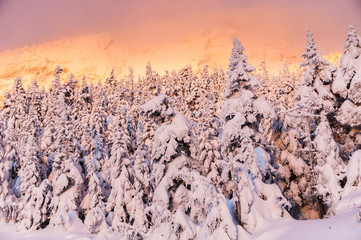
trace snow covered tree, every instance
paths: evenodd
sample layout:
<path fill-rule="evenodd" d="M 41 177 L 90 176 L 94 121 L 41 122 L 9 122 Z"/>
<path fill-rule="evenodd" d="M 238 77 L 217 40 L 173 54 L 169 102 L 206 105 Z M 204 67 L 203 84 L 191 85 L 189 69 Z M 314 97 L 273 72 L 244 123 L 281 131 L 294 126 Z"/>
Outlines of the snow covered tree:
<path fill-rule="evenodd" d="M 63 87 L 60 81 L 60 73 L 64 70 L 57 66 L 54 71 L 54 77 L 48 94 L 43 98 L 42 103 L 43 128 L 42 129 L 43 135 L 41 143 L 41 149 L 44 161 L 49 165 L 49 169 L 51 169 L 52 162 L 54 156 L 51 147 L 55 141 L 56 136 L 55 131 L 56 133 L 56 120 L 59 116 L 58 111 L 59 106 L 57 104 L 59 103 L 58 99 L 60 94 L 64 94 Z"/>
<path fill-rule="evenodd" d="M 109 114 L 116 115 L 118 109 L 119 102 L 124 105 L 125 99 L 125 89 L 123 84 L 117 80 L 114 74 L 114 69 L 110 72 L 110 76 L 106 79 L 104 87 L 108 102 L 108 108 Z"/>
<path fill-rule="evenodd" d="M 189 117 L 192 118 L 196 117 L 197 112 L 199 111 L 199 107 L 201 99 L 201 98 L 204 94 L 204 92 L 201 87 L 200 85 L 200 81 L 197 79 L 193 79 L 193 81 L 189 84 L 191 85 L 189 91 L 189 92 L 186 98 L 187 108 L 188 111 L 186 112 Z"/>
<path fill-rule="evenodd" d="M 279 114 L 280 119 L 273 127 L 273 138 L 270 142 L 277 150 L 275 154 L 276 163 L 278 164 L 278 169 L 277 173 L 278 183 L 285 197 L 292 203 L 292 207 L 290 210 L 291 215 L 295 218 L 309 218 L 303 211 L 303 207 L 309 205 L 312 193 L 311 167 L 305 162 L 303 147 L 301 143 L 303 143 L 300 133 L 300 128 L 296 125 L 300 122 L 294 121 L 298 119 L 281 112 Z"/>
<path fill-rule="evenodd" d="M 92 97 L 91 95 L 92 89 L 88 84 L 85 75 L 83 75 L 82 82 L 78 97 L 80 98 L 79 100 L 77 99 L 75 100 L 79 101 L 81 98 L 83 105 L 82 103 L 82 108 L 85 109 L 90 109 L 91 107 Z"/>
<path fill-rule="evenodd" d="M 288 60 L 286 59 L 285 59 L 282 70 L 281 76 L 280 76 L 282 81 L 278 81 L 282 83 L 281 89 L 282 91 L 283 104 L 285 107 L 292 108 L 294 104 L 294 94 L 296 85 L 295 80 L 295 76 L 292 76 L 294 75 L 290 73 Z"/>
<path fill-rule="evenodd" d="M 89 185 L 88 190 L 92 189 L 92 192 L 88 192 L 87 195 L 92 194 L 89 198 L 101 200 L 101 198 L 109 196 L 109 190 L 110 192 L 107 174 L 105 170 L 105 166 L 108 161 L 108 150 L 106 144 L 106 138 L 105 136 L 107 128 L 106 98 L 100 85 L 97 89 L 94 90 L 93 103 L 90 114 L 88 113 L 82 115 L 83 122 L 87 122 L 81 127 L 82 135 L 80 139 L 80 143 L 82 150 L 82 154 L 84 161 L 86 176 Z M 85 205 L 88 207 L 82 207 L 85 212 L 89 211 L 93 207 L 89 207 L 89 203 Z M 91 214 L 94 217 L 95 212 Z M 93 202 L 94 207 L 97 205 Z M 98 191 L 100 188 L 100 196 Z M 95 231 L 97 230 L 91 228 Z"/>
<path fill-rule="evenodd" d="M 78 97 L 74 96 L 76 95 L 78 88 L 79 87 L 78 84 L 79 81 L 75 79 L 74 75 L 71 73 L 67 81 L 65 82 L 64 87 L 64 93 L 67 105 L 73 105 L 74 100 Z"/>
<path fill-rule="evenodd" d="M 258 216 L 262 215 L 268 218 L 278 218 L 288 213 L 284 210 L 288 204 L 277 185 L 273 184 L 266 184 L 266 182 L 272 183 L 272 168 L 271 159 L 268 153 L 261 147 L 265 145 L 264 137 L 258 132 L 258 120 L 262 116 L 276 118 L 275 113 L 271 106 L 266 102 L 264 98 L 257 98 L 254 93 L 259 81 L 254 76 L 247 75 L 256 69 L 247 62 L 247 57 L 243 54 L 244 48 L 236 37 L 234 38 L 228 73 L 229 81 L 227 82 L 221 114 L 225 122 L 222 138 L 222 151 L 225 158 L 223 164 L 222 176 L 221 176 L 224 186 L 224 190 L 235 204 L 235 209 L 238 219 L 243 227 L 250 232 L 254 231 L 259 220 Z M 261 213 L 260 210 L 261 206 L 266 207 L 270 211 Z"/>
<path fill-rule="evenodd" d="M 34 79 L 28 89 L 28 99 L 30 107 L 29 108 L 29 112 L 31 108 L 32 109 L 34 110 L 30 113 L 33 115 L 35 115 L 36 119 L 39 121 L 39 125 L 41 123 L 43 119 L 41 107 L 42 101 L 44 97 L 44 92 L 42 92 L 39 88 L 37 81 Z"/>
<path fill-rule="evenodd" d="M 213 82 L 218 95 L 218 101 L 219 105 L 222 103 L 221 99 L 223 98 L 223 94 L 225 91 L 225 87 L 227 80 L 226 74 L 225 73 L 221 67 L 219 70 L 216 68 L 215 68 L 211 76 L 212 82 Z M 217 109 L 221 108 L 218 106 L 217 105 Z"/>
<path fill-rule="evenodd" d="M 108 180 L 112 185 L 114 181 L 118 178 L 121 172 L 123 165 L 129 166 L 130 162 L 129 150 L 130 144 L 130 139 L 128 134 L 124 130 L 123 126 L 121 125 L 120 118 L 118 117 L 113 120 L 113 127 L 108 128 L 112 130 L 110 145 L 108 146 L 109 150 L 109 156 L 108 160 L 105 164 L 105 168 L 107 172 Z"/>
<path fill-rule="evenodd" d="M 111 70 L 110 75 L 106 78 L 105 83 L 105 90 L 108 96 L 110 96 L 115 89 L 117 85 L 117 81 L 118 82 L 115 77 L 114 73 L 114 69 L 112 69 L 112 72 Z"/>
<path fill-rule="evenodd" d="M 143 126 L 141 122 L 138 122 L 136 133 L 137 138 L 136 139 L 136 143 L 137 147 L 135 151 L 132 159 L 134 160 L 134 171 L 135 177 L 139 186 L 134 187 L 144 194 L 142 198 L 145 203 L 149 202 L 151 198 L 151 191 L 152 191 L 151 187 L 150 170 L 151 166 L 150 155 L 150 147 L 145 143 L 143 133 Z"/>
<path fill-rule="evenodd" d="M 128 90 L 129 88 L 128 95 L 129 95 L 128 98 L 128 102 L 130 102 L 130 105 L 133 106 L 134 106 L 134 98 L 135 84 L 134 73 L 134 69 L 130 67 L 129 70 L 129 75 L 127 77 L 128 85 L 129 83 Z"/>
<path fill-rule="evenodd" d="M 172 120 L 171 124 L 164 124 L 159 127 L 156 131 L 152 146 L 152 172 L 154 179 L 155 186 L 157 186 L 163 178 L 166 170 L 165 167 L 167 162 L 172 162 L 173 159 L 180 155 L 181 156 L 183 152 L 188 156 L 186 157 L 180 157 L 178 161 L 186 161 L 181 166 L 187 165 L 191 167 L 192 166 L 192 162 L 190 158 L 195 149 L 193 149 L 193 141 L 192 130 L 190 122 L 186 119 L 184 115 L 180 113 L 177 113 Z"/>
<path fill-rule="evenodd" d="M 334 111 L 335 98 L 331 91 L 331 85 L 333 81 L 336 70 L 336 68 L 330 64 L 328 60 L 323 59 L 322 55 L 318 50 L 318 46 L 314 41 L 313 34 L 308 27 L 307 29 L 307 43 L 305 48 L 305 52 L 301 56 L 305 59 L 301 62 L 300 67 L 306 67 L 305 73 L 303 75 L 300 80 L 300 86 L 298 90 L 295 95 L 297 101 L 299 106 L 303 107 L 307 105 L 311 105 L 313 113 L 317 114 L 318 113 L 323 112 L 324 114 L 328 114 Z"/>
<path fill-rule="evenodd" d="M 160 85 L 159 78 L 158 74 L 154 71 L 152 69 L 150 62 L 148 62 L 146 66 L 145 78 L 143 79 L 142 80 L 143 88 L 146 99 L 144 100 L 149 100 L 149 99 L 154 97 L 158 95 L 159 93 L 159 89 Z"/>
<path fill-rule="evenodd" d="M 18 213 L 16 197 L 12 193 L 11 187 L 13 180 L 12 173 L 12 167 L 13 165 L 9 158 L 6 158 L 6 139 L 7 137 L 5 132 L 7 119 L 4 109 L 2 109 L 0 113 L 0 119 L 1 117 L 0 126 L 0 184 L 1 182 L 0 189 L 0 212 L 2 216 L 7 222 L 16 220 L 17 215 Z M 10 143 L 14 144 L 13 140 Z M 10 97 L 8 95 L 8 100 Z"/>
<path fill-rule="evenodd" d="M 314 141 L 315 150 L 317 151 L 315 155 L 317 163 L 314 169 L 316 178 L 314 188 L 317 196 L 321 202 L 320 205 L 325 205 L 325 209 L 319 209 L 319 215 L 321 216 L 325 215 L 326 211 L 334 205 L 340 199 L 342 191 L 343 186 L 346 179 L 345 176 L 345 170 L 346 166 L 340 157 L 339 149 L 337 143 L 334 141 L 331 129 L 327 119 L 323 118 L 317 127 L 315 134 L 316 134 Z M 320 211 L 325 210 L 322 212 Z"/>
<path fill-rule="evenodd" d="M 201 89 L 202 89 L 203 93 L 211 93 L 215 91 L 216 91 L 215 86 L 216 83 L 213 81 L 212 80 L 210 71 L 209 73 L 209 68 L 207 64 L 205 64 L 200 74 L 199 80 Z"/>
<path fill-rule="evenodd" d="M 16 77 L 13 85 L 12 92 L 9 99 L 9 110 L 5 112 L 9 113 L 8 114 L 9 120 L 8 124 L 12 125 L 15 131 L 19 133 L 22 129 L 22 124 L 28 111 L 28 105 L 26 93 L 22 85 L 22 81 L 20 77 Z"/>
<path fill-rule="evenodd" d="M 323 217 L 326 213 L 327 209 L 331 207 L 333 203 L 339 199 L 342 187 L 343 173 L 343 163 L 339 156 L 339 149 L 334 140 L 330 126 L 326 117 L 330 115 L 335 109 L 335 98 L 330 88 L 334 78 L 335 68 L 327 61 L 323 59 L 314 40 L 312 33 L 307 28 L 307 41 L 305 52 L 301 55 L 305 58 L 299 67 L 307 67 L 300 81 L 300 86 L 295 95 L 295 108 L 278 112 L 282 115 L 288 115 L 283 118 L 285 126 L 283 131 L 287 132 L 288 137 L 282 138 L 283 145 L 279 160 L 280 165 L 280 175 L 283 180 L 282 187 L 286 196 L 296 203 L 301 209 L 301 214 L 307 218 L 312 216 L 306 216 L 305 212 L 317 211 L 317 217 Z M 333 189 L 327 186 L 330 176 L 329 172 L 332 167 L 334 173 L 332 176 Z M 303 169 L 303 172 L 298 170 Z"/>
<path fill-rule="evenodd" d="M 343 197 L 345 197 L 360 188 L 359 187 L 361 182 L 361 167 L 360 169 L 361 163 L 361 150 L 356 150 L 353 154 L 347 166 L 346 173 L 347 177 L 347 181 L 344 188 L 343 193 Z"/>
<path fill-rule="evenodd" d="M 234 217 L 234 213 L 228 206 L 229 202 L 215 187 L 209 180 L 195 171 L 190 171 L 183 168 L 167 176 L 172 176 L 173 182 L 168 180 L 167 184 L 162 186 L 168 188 L 173 200 L 173 208 L 170 210 L 158 204 L 153 204 L 145 210 L 152 219 L 153 227 L 151 230 L 151 239 L 213 239 L 238 239 L 239 230 L 236 226 L 237 221 Z M 176 187 L 175 193 L 172 191 Z"/>
<path fill-rule="evenodd" d="M 53 73 L 54 78 L 52 82 L 52 84 L 50 88 L 50 93 L 52 96 L 55 100 L 62 91 L 64 94 L 64 90 L 60 80 L 60 74 L 62 73 L 63 69 L 59 66 L 57 66 L 54 71 L 54 75 Z"/>
<path fill-rule="evenodd" d="M 7 128 L 4 131 L 5 137 L 4 142 L 5 150 L 4 155 L 2 161 L 4 171 L 4 175 L 6 183 L 8 184 L 8 188 L 11 189 L 11 193 L 15 193 L 19 197 L 19 190 L 18 192 L 19 183 L 18 179 L 17 172 L 20 166 L 20 136 L 19 138 L 20 133 L 16 129 L 13 123 L 14 118 L 11 118 L 6 121 Z"/>
<path fill-rule="evenodd" d="M 188 65 L 184 67 L 178 72 L 178 77 L 177 81 L 178 81 L 177 85 L 179 85 L 178 99 L 180 106 L 176 106 L 177 111 L 183 112 L 187 117 L 188 113 L 188 110 L 186 105 L 187 99 L 192 90 L 192 83 L 194 79 L 195 76 L 193 75 L 192 66 Z"/>
<path fill-rule="evenodd" d="M 177 176 L 179 172 L 188 172 L 192 169 L 200 168 L 193 158 L 194 149 L 193 148 L 193 142 L 192 129 L 190 123 L 182 113 L 177 113 L 170 124 L 163 124 L 157 129 L 152 146 L 152 176 L 154 179 L 154 183 L 153 187 L 154 191 L 151 205 L 148 209 L 151 213 L 151 222 L 155 229 L 162 229 L 168 226 L 173 214 L 177 212 L 183 216 L 187 208 L 187 202 L 182 201 L 182 193 L 181 189 L 184 189 L 182 177 Z M 195 237 L 195 231 L 189 236 L 189 231 L 193 231 L 185 226 L 184 223 L 179 223 L 186 229 L 179 229 L 190 237 Z M 182 219 L 174 219 L 174 221 L 179 221 Z M 163 217 L 168 216 L 167 219 Z"/>
<path fill-rule="evenodd" d="M 202 98 L 200 109 L 200 113 L 197 117 L 198 121 L 197 126 L 197 139 L 199 156 L 199 160 L 202 165 L 202 172 L 204 176 L 207 176 L 215 182 L 218 182 L 218 164 L 221 157 L 220 151 L 221 143 L 218 137 L 220 132 L 221 123 L 219 117 L 217 113 L 217 92 L 209 93 L 206 97 Z"/>
<path fill-rule="evenodd" d="M 174 110 L 170 104 L 170 100 L 165 94 L 161 94 L 142 105 L 138 107 L 137 111 L 141 116 L 144 120 L 142 125 L 143 127 L 143 137 L 142 141 L 144 141 L 149 147 L 154 135 L 154 133 L 158 126 L 165 122 L 169 122 L 169 121 L 175 113 Z"/>
<path fill-rule="evenodd" d="M 50 223 L 52 225 L 61 225 L 65 226 L 68 221 L 69 216 L 68 213 L 72 211 L 80 213 L 80 203 L 83 197 L 84 183 L 82 171 L 76 158 L 76 146 L 73 141 L 74 137 L 70 115 L 68 107 L 65 103 L 64 93 L 61 93 L 58 98 L 58 112 L 59 118 L 56 124 L 56 138 L 53 146 L 54 160 L 52 167 L 52 171 L 50 175 L 51 183 L 53 190 L 53 196 L 51 204 L 52 208 L 52 217 Z"/>
<path fill-rule="evenodd" d="M 139 183 L 137 173 L 134 168 L 134 164 L 133 159 L 130 158 L 131 143 L 127 125 L 126 111 L 123 107 L 123 113 L 112 120 L 112 127 L 109 127 L 112 131 L 111 139 L 110 154 L 109 160 L 106 164 L 106 168 L 108 172 L 109 180 L 112 188 L 106 205 L 106 209 L 109 214 L 109 219 L 108 221 L 111 226 L 111 230 L 123 236 L 133 236 L 146 232 L 148 228 L 144 211 L 144 204 L 142 198 L 144 189 L 141 188 L 141 183 Z"/>
<path fill-rule="evenodd" d="M 105 217 L 105 206 L 104 199 L 99 178 L 96 173 L 95 167 L 92 163 L 86 162 L 87 169 L 87 173 L 86 177 L 88 182 L 87 191 L 80 205 L 82 209 L 84 216 L 85 216 L 84 223 L 88 229 L 92 234 L 98 233 L 101 229 L 107 228 L 107 225 Z"/>
<path fill-rule="evenodd" d="M 300 65 L 300 67 L 306 67 L 305 72 L 301 78 L 300 82 L 300 86 L 295 95 L 297 111 L 296 112 L 300 118 L 298 120 L 302 127 L 302 133 L 306 147 L 306 151 L 312 151 L 311 134 L 312 136 L 317 126 L 316 119 L 317 115 L 326 115 L 334 111 L 334 107 L 335 99 L 330 90 L 330 86 L 333 80 L 335 69 L 329 62 L 323 59 L 314 40 L 313 35 L 307 27 L 307 43 L 303 54 L 304 60 Z M 307 161 L 312 161 L 312 157 Z M 305 117 L 307 121 L 304 120 Z"/>
<path fill-rule="evenodd" d="M 361 54 L 361 41 L 360 37 L 356 32 L 353 26 L 350 25 L 347 36 L 343 51 L 343 54 L 340 61 L 340 65 L 337 71 L 335 80 L 332 86 L 332 91 L 340 96 L 345 100 L 350 93 L 350 98 L 354 98 L 356 90 L 353 88 L 351 88 L 351 83 L 353 79 L 357 80 L 356 74 L 358 68 L 357 66 L 359 61 L 359 57 Z"/>
<path fill-rule="evenodd" d="M 46 170 L 42 164 L 39 145 L 37 139 L 36 130 L 33 126 L 31 116 L 27 123 L 28 127 L 27 132 L 23 139 L 23 155 L 21 159 L 21 166 L 18 173 L 20 181 L 21 205 L 20 212 L 18 218 L 20 229 L 37 229 L 48 220 L 49 214 L 48 210 L 51 197 L 51 191 L 47 192 L 40 192 L 43 190 L 50 190 L 45 186 L 40 187 L 46 174 Z M 38 202 L 45 199 L 47 200 L 43 202 Z"/>
<path fill-rule="evenodd" d="M 361 63 L 360 59 L 361 53 L 361 38 L 356 32 L 353 26 L 350 26 L 341 59 L 339 68 L 337 69 L 336 78 L 332 86 L 333 92 L 343 98 L 338 104 L 341 105 L 336 114 L 336 119 L 341 125 L 346 126 L 353 128 L 360 126 L 360 121 L 361 117 L 360 113 L 361 105 L 361 96 L 359 93 L 361 85 L 360 77 L 361 71 Z"/>
<path fill-rule="evenodd" d="M 0 112 L 0 183 L 1 181 L 0 190 L 0 196 L 4 197 L 8 195 L 9 193 L 9 181 L 8 183 L 9 178 L 9 174 L 8 170 L 4 156 L 5 156 L 5 139 L 4 132 L 6 125 L 6 121 L 7 117 L 5 115 L 4 110 L 3 108 Z"/>
<path fill-rule="evenodd" d="M 258 71 L 259 72 L 258 77 L 260 80 L 260 85 L 259 87 L 260 93 L 266 97 L 267 97 L 270 91 L 269 87 L 270 83 L 270 79 L 269 74 L 266 67 L 266 61 L 264 60 L 262 60 L 261 64 L 260 62 L 260 67 Z"/>
<path fill-rule="evenodd" d="M 93 102 L 90 114 L 88 114 L 88 121 L 86 125 L 86 132 L 90 135 L 91 141 L 87 138 L 82 140 L 83 149 L 86 151 L 85 155 L 92 160 L 96 172 L 99 172 L 102 167 L 105 163 L 107 156 L 106 138 L 105 136 L 107 132 L 107 119 L 108 115 L 107 110 L 107 98 L 101 86 L 99 84 L 93 92 L 92 102 Z"/>

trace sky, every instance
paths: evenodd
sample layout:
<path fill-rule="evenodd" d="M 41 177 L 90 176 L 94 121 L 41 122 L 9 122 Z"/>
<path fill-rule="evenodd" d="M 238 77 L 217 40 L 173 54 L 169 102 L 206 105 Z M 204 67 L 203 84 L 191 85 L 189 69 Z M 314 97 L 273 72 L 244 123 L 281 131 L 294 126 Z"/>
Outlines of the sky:
<path fill-rule="evenodd" d="M 223 66 L 229 57 L 233 36 L 237 36 L 245 47 L 247 56 L 256 63 L 264 59 L 275 62 L 280 62 L 287 58 L 293 60 L 299 59 L 306 41 L 305 36 L 305 27 L 310 27 L 315 34 L 316 41 L 324 54 L 342 51 L 349 24 L 353 24 L 358 32 L 361 32 L 361 0 L 248 0 L 115 0 L 98 1 L 92 0 L 0 0 L 0 51 L 43 43 L 76 36 L 101 33 L 109 33 L 112 37 L 112 42 L 119 43 L 132 53 L 143 52 L 141 65 L 153 61 L 165 67 L 172 62 L 168 59 L 162 62 L 165 54 L 174 55 L 174 61 L 182 62 L 195 61 L 200 65 L 206 62 L 210 64 L 216 62 Z"/>

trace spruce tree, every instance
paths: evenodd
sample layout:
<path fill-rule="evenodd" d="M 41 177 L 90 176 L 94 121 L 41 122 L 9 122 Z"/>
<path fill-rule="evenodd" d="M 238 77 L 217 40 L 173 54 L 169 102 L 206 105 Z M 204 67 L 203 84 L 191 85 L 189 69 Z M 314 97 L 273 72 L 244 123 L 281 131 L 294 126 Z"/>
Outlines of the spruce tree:
<path fill-rule="evenodd" d="M 235 211 L 242 226 L 249 232 L 253 232 L 257 225 L 257 219 L 260 214 L 259 210 L 261 206 L 268 206 L 267 209 L 273 209 L 266 214 L 271 218 L 278 218 L 288 213 L 283 209 L 289 205 L 276 184 L 266 184 L 266 182 L 272 183 L 272 175 L 271 171 L 272 167 L 269 154 L 261 147 L 265 145 L 265 141 L 258 129 L 258 120 L 261 116 L 275 118 L 275 112 L 263 97 L 259 98 L 254 94 L 258 81 L 255 77 L 248 75 L 256 69 L 247 62 L 247 57 L 243 54 L 244 48 L 236 37 L 234 38 L 228 73 L 229 81 L 227 82 L 222 109 L 222 117 L 225 122 L 222 138 L 222 151 L 225 158 L 222 167 L 223 169 L 221 178 L 224 185 L 224 190 L 235 204 Z"/>

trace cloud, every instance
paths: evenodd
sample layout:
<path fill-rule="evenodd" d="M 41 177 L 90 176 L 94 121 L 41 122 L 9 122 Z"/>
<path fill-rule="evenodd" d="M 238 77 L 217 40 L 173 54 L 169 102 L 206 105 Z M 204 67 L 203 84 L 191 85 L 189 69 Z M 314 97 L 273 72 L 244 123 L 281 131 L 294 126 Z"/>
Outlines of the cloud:
<path fill-rule="evenodd" d="M 137 65 L 139 69 L 148 61 L 165 68 L 177 67 L 181 64 L 192 62 L 197 66 L 202 67 L 204 63 L 223 65 L 227 66 L 233 36 L 237 36 L 245 47 L 245 52 L 255 66 L 263 59 L 267 59 L 268 66 L 272 66 L 272 62 L 282 62 L 284 58 L 299 60 L 305 44 L 305 29 L 308 25 L 315 34 L 316 41 L 325 54 L 342 50 L 349 23 L 354 24 L 357 30 L 361 31 L 360 27 L 360 0 L 321 0 L 317 1 L 281 0 L 272 1 L 264 0 L 201 0 L 197 1 L 141 0 L 134 1 L 128 0 L 119 1 L 115 0 L 100 1 L 88 0 L 31 0 L 0 0 L 0 35 L 5 37 L 0 38 L 0 51 L 10 48 L 19 47 L 85 34 L 108 32 L 112 35 L 110 42 L 102 42 L 101 46 L 107 53 L 112 49 L 116 49 L 118 55 L 122 55 L 122 66 Z"/>
<path fill-rule="evenodd" d="M 360 22 L 360 0 L 321 0 L 317 1 L 279 0 L 274 1 L 262 0 L 247 1 L 243 0 L 203 0 L 195 1 L 187 0 L 179 1 L 157 0 L 139 0 L 135 1 L 127 0 L 120 1 L 112 0 L 105 1 L 81 0 L 74 1 L 70 0 L 19 0 L 15 1 L 9 0 L 1 0 L 0 29 L 0 36 L 7 36 L 0 39 L 0 50 L 13 47 L 20 47 L 26 44 L 32 44 L 82 34 L 106 32 L 125 34 L 134 32 L 136 28 L 148 33 L 145 35 L 138 34 L 146 40 L 155 41 L 173 40 L 177 37 L 186 37 L 189 33 L 202 31 L 206 28 L 213 28 L 213 24 L 226 23 L 227 27 L 237 33 L 248 34 L 241 32 L 244 28 L 250 31 L 256 30 L 276 35 L 275 29 L 288 30 L 289 34 L 293 34 L 295 29 L 303 31 L 305 24 L 315 26 L 315 31 L 323 31 L 327 35 L 344 32 L 349 23 L 356 25 Z M 152 32 L 146 30 L 143 26 L 150 26 Z M 190 18 L 197 22 L 189 22 Z M 266 30 L 271 28 L 273 32 Z"/>

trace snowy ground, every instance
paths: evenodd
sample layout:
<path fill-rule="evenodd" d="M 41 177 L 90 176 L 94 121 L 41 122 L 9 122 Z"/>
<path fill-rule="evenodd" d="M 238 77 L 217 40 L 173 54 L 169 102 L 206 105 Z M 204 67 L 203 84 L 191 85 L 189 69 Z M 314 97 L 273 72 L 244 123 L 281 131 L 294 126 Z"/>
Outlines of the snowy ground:
<path fill-rule="evenodd" d="M 253 235 L 251 239 L 264 240 L 304 240 L 318 239 L 337 240 L 343 239 L 352 240 L 361 239 L 361 223 L 357 222 L 358 210 L 353 210 L 328 219 L 318 220 L 297 221 L 295 220 L 281 220 L 277 222 L 271 222 L 265 225 L 261 231 Z"/>
<path fill-rule="evenodd" d="M 43 229 L 38 231 L 34 231 L 18 232 L 16 230 L 16 225 L 12 224 L 7 224 L 1 221 L 0 226 L 0 240 L 40 240 L 62 240 L 66 239 L 73 240 L 82 240 L 95 239 L 85 228 L 82 223 L 76 222 L 73 226 L 69 231 L 65 231 L 60 229 L 50 228 Z"/>
<path fill-rule="evenodd" d="M 358 221 L 359 209 L 352 209 L 329 219 L 300 221 L 292 220 L 282 220 L 265 223 L 264 226 L 251 236 L 247 236 L 249 240 L 255 239 L 260 240 L 305 240 L 321 239 L 334 240 L 346 239 L 349 240 L 357 240 L 361 239 L 361 223 Z M 16 225 L 10 224 L 0 223 L 0 240 L 61 240 L 65 239 L 74 240 L 107 239 L 103 234 L 96 236 L 89 234 L 83 225 L 79 222 L 75 221 L 72 228 L 68 231 L 64 231 L 60 229 L 50 229 L 50 228 L 37 231 L 23 232 L 16 232 Z"/>

